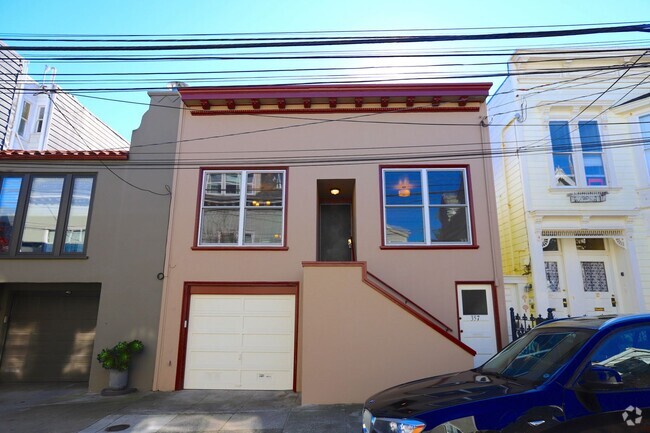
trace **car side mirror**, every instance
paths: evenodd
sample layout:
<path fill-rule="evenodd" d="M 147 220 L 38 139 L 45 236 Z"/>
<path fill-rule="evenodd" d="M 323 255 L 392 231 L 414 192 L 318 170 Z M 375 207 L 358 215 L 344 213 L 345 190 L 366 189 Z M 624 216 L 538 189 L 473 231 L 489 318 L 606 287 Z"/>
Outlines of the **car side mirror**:
<path fill-rule="evenodd" d="M 583 388 L 589 390 L 606 390 L 620 388 L 623 384 L 622 377 L 618 371 L 612 368 L 596 364 L 593 364 L 584 371 L 578 383 Z"/>

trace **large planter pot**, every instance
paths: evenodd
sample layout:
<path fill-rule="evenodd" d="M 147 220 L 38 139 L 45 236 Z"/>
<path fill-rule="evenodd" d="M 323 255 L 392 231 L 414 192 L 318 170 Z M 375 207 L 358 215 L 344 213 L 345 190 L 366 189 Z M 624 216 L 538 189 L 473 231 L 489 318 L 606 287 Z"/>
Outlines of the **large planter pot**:
<path fill-rule="evenodd" d="M 122 371 L 114 369 L 109 369 L 109 380 L 108 385 L 110 390 L 121 390 L 126 388 L 128 383 L 128 370 Z"/>

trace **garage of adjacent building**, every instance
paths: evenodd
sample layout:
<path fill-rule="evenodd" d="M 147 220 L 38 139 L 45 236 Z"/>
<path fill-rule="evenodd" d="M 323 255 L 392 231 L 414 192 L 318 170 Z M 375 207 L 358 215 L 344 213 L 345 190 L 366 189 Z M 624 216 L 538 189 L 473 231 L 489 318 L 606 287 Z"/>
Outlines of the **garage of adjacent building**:
<path fill-rule="evenodd" d="M 0 312 L 3 318 L 1 337 L 3 342 L 0 354 L 0 382 L 88 382 L 92 357 L 100 295 L 100 284 L 17 284 L 13 283 L 0 285 Z"/>

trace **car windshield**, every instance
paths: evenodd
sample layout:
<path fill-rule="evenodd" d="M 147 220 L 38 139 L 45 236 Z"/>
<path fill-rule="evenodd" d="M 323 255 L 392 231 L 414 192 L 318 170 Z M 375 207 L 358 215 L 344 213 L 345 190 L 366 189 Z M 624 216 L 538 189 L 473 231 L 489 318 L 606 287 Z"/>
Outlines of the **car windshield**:
<path fill-rule="evenodd" d="M 580 347 L 593 335 L 593 331 L 588 330 L 564 329 L 541 329 L 531 331 L 512 343 L 482 366 L 479 370 L 483 374 L 500 376 L 515 380 L 520 380 L 540 384 L 545 381 L 571 358 Z"/>

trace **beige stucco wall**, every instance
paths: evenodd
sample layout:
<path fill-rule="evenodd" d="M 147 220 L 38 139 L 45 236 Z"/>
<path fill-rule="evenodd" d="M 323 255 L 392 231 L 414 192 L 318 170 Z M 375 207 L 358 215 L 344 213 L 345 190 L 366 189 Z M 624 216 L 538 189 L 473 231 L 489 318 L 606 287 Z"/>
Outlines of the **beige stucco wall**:
<path fill-rule="evenodd" d="M 315 267 L 307 264 L 304 269 L 303 288 L 301 302 L 302 332 L 302 404 L 362 403 L 371 395 L 383 389 L 408 381 L 444 373 L 469 369 L 473 367 L 473 356 L 404 310 L 400 308 L 374 289 L 362 281 L 363 265 L 343 267 Z"/>
<path fill-rule="evenodd" d="M 146 349 L 134 359 L 130 377 L 130 385 L 145 390 L 152 388 L 162 283 L 156 276 L 163 271 L 168 213 L 170 198 L 164 185 L 171 185 L 171 163 L 163 161 L 172 157 L 177 128 L 177 111 L 153 106 L 146 114 L 139 129 L 135 131 L 129 162 L 105 162 L 115 174 L 96 162 L 47 161 L 38 163 L 35 169 L 34 163 L 27 161 L 1 162 L 0 168 L 3 172 L 76 173 L 96 173 L 94 200 L 91 211 L 88 238 L 87 259 L 0 259 L 0 284 L 5 283 L 100 283 L 101 290 L 93 357 L 102 349 L 123 340 L 141 339 Z M 89 389 L 96 392 L 107 386 L 108 374 L 93 358 L 90 375 Z M 151 94 L 155 105 L 178 105 L 179 97 L 162 94 Z M 153 157 L 140 151 L 138 144 L 169 142 L 173 143 L 159 146 L 159 156 Z M 142 169 L 138 161 L 160 159 L 161 165 L 154 169 Z M 128 183 L 163 195 L 157 195 L 136 189 Z"/>
<path fill-rule="evenodd" d="M 466 153 L 483 149 L 483 132 L 479 125 L 484 107 L 479 112 L 453 113 L 385 113 L 366 116 L 357 122 L 345 122 L 346 114 L 301 114 L 297 116 L 192 116 L 186 111 L 181 119 L 178 161 L 185 165 L 175 172 L 167 261 L 166 265 L 155 389 L 174 390 L 176 375 L 183 286 L 186 281 L 232 282 L 301 281 L 303 277 L 302 261 L 316 261 L 318 196 L 316 189 L 318 179 L 355 179 L 353 224 L 357 259 L 367 262 L 369 271 L 409 297 L 457 331 L 456 281 L 495 281 L 502 297 L 501 274 L 490 162 L 481 158 L 439 159 L 446 153 Z M 477 249 L 427 249 L 423 250 L 381 249 L 381 181 L 379 165 L 390 164 L 469 164 Z M 271 251 L 221 250 L 193 250 L 201 167 L 287 167 L 287 250 Z M 344 164 L 329 164 L 322 160 L 335 155 L 365 159 L 359 162 Z M 422 152 L 428 157 L 414 160 L 390 160 L 405 153 Z M 300 156 L 310 160 L 303 165 L 295 162 Z M 299 361 L 298 370 L 299 384 L 302 373 Z M 385 122 L 389 123 L 364 123 L 363 120 Z"/>

